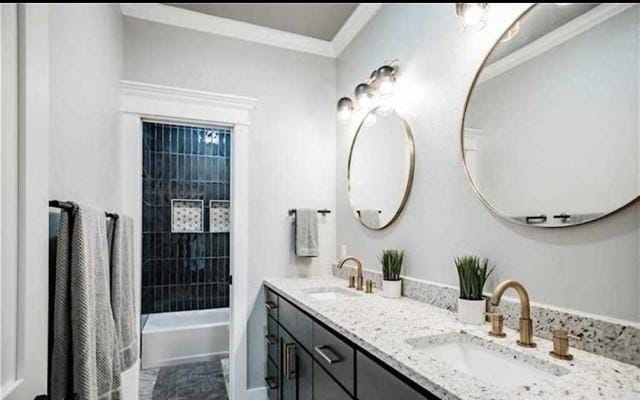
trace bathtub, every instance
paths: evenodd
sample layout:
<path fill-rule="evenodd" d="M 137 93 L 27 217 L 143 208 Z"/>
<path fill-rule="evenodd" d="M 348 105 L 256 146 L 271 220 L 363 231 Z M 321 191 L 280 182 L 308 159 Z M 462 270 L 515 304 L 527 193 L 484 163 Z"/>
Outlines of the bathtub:
<path fill-rule="evenodd" d="M 221 308 L 220 309 L 202 310 L 148 314 L 142 317 L 146 320 L 142 328 L 141 361 L 142 369 L 153 368 L 191 362 L 206 361 L 217 355 L 229 354 L 229 308 Z"/>

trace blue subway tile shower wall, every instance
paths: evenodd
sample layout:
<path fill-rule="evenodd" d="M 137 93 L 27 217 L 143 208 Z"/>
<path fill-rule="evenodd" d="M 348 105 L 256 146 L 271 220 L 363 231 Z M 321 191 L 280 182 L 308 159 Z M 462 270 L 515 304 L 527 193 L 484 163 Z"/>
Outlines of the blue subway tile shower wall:
<path fill-rule="evenodd" d="M 203 127 L 151 122 L 144 121 L 143 126 L 143 189 L 142 314 L 229 307 L 229 232 L 210 232 L 209 202 L 229 202 L 230 195 L 231 129 L 224 127 Z M 203 232 L 172 233 L 172 200 L 200 200 L 204 203 Z"/>

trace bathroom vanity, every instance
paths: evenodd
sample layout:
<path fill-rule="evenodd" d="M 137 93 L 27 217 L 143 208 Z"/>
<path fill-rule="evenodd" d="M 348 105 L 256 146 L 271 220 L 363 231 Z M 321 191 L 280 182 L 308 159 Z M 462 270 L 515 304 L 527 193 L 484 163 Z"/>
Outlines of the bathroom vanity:
<path fill-rule="evenodd" d="M 536 337 L 537 348 L 524 348 L 517 345 L 518 332 L 507 330 L 505 339 L 488 336 L 489 325 L 473 326 L 460 324 L 452 312 L 407 298 L 385 299 L 377 293 L 369 294 L 346 288 L 345 280 L 332 277 L 269 279 L 264 282 L 267 313 L 266 341 L 267 345 L 266 380 L 270 399 L 373 399 L 528 399 L 587 398 L 632 399 L 640 395 L 640 371 L 637 367 L 572 348 L 575 358 L 571 361 L 556 360 L 548 355 L 553 346 L 550 341 Z"/>
<path fill-rule="evenodd" d="M 276 286 L 265 283 L 265 304 L 267 308 L 267 373 L 266 380 L 269 400 L 311 399 L 324 400 L 334 400 L 358 398 L 369 399 L 438 399 L 435 395 L 418 385 L 383 362 L 366 350 L 315 317 L 313 312 L 303 311 L 303 305 Z M 353 295 L 348 291 L 333 290 L 325 291 L 320 290 L 309 294 L 321 301 L 333 301 Z"/>

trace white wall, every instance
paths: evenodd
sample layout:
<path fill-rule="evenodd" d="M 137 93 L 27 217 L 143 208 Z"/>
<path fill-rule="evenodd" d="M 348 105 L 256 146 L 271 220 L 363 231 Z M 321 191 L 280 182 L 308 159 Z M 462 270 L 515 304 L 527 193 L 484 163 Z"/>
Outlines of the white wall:
<path fill-rule="evenodd" d="M 118 4 L 106 4 L 50 5 L 50 106 L 50 176 L 49 191 L 51 199 L 68 200 L 100 207 L 113 212 L 122 212 L 122 182 L 120 174 L 120 96 L 119 83 L 122 78 L 123 66 L 123 19 Z M 123 373 L 123 390 L 125 399 L 137 398 L 138 372 L 135 367 Z"/>
<path fill-rule="evenodd" d="M 617 209 L 638 195 L 638 48 L 639 8 L 636 6 L 509 70 L 477 85 L 470 100 L 465 126 L 481 130 L 477 154 L 478 180 L 476 184 L 486 199 L 504 214 L 512 216 L 594 213 L 605 213 Z M 521 22 L 526 25 L 538 22 L 534 16 Z"/>
<path fill-rule="evenodd" d="M 120 210 L 119 144 L 118 140 L 119 114 L 119 81 L 122 77 L 123 59 L 123 40 L 122 17 L 118 6 L 114 4 L 73 5 L 50 5 L 51 95 L 50 188 L 51 199 L 71 200 L 96 206 L 115 211 Z"/>
<path fill-rule="evenodd" d="M 249 243 L 249 291 L 251 300 L 248 346 L 248 384 L 250 388 L 263 386 L 265 356 L 264 344 L 265 311 L 260 291 L 262 281 L 266 277 L 330 273 L 330 265 L 335 259 L 335 212 L 319 220 L 321 257 L 314 259 L 297 259 L 291 249 L 291 219 L 286 211 L 290 208 L 335 208 L 335 60 L 125 17 L 125 79 L 129 80 L 258 98 L 257 109 L 252 113 L 250 135 Z"/>
<path fill-rule="evenodd" d="M 481 62 L 500 35 L 524 9 L 526 5 L 491 5 L 487 29 L 475 34 L 463 33 L 456 20 L 453 4 L 385 5 L 340 56 L 337 68 L 337 94 L 350 93 L 355 85 L 368 76 L 371 70 L 387 59 L 399 58 L 402 70 L 400 85 L 401 109 L 411 125 L 416 140 L 416 170 L 414 186 L 404 214 L 392 227 L 381 232 L 369 232 L 352 217 L 346 193 L 346 160 L 354 126 L 340 127 L 337 137 L 337 245 L 348 244 L 350 254 L 363 257 L 367 267 L 379 269 L 376 257 L 384 248 L 404 248 L 407 252 L 406 275 L 422 279 L 457 285 L 457 277 L 452 260 L 454 256 L 469 253 L 487 256 L 499 266 L 490 284 L 508 278 L 520 279 L 529 290 L 533 301 L 638 321 L 638 209 L 636 205 L 602 221 L 575 228 L 548 230 L 520 227 L 491 214 L 475 196 L 463 169 L 460 147 L 460 131 L 464 103 L 472 80 Z"/>

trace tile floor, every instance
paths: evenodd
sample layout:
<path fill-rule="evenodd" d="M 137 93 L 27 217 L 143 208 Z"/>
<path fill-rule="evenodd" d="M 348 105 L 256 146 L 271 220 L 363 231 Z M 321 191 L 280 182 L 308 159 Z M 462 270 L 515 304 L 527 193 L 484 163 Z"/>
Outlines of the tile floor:
<path fill-rule="evenodd" d="M 140 374 L 140 400 L 228 400 L 227 390 L 228 382 L 228 359 L 220 357 L 211 361 L 186 364 L 152 369 L 142 370 Z"/>

